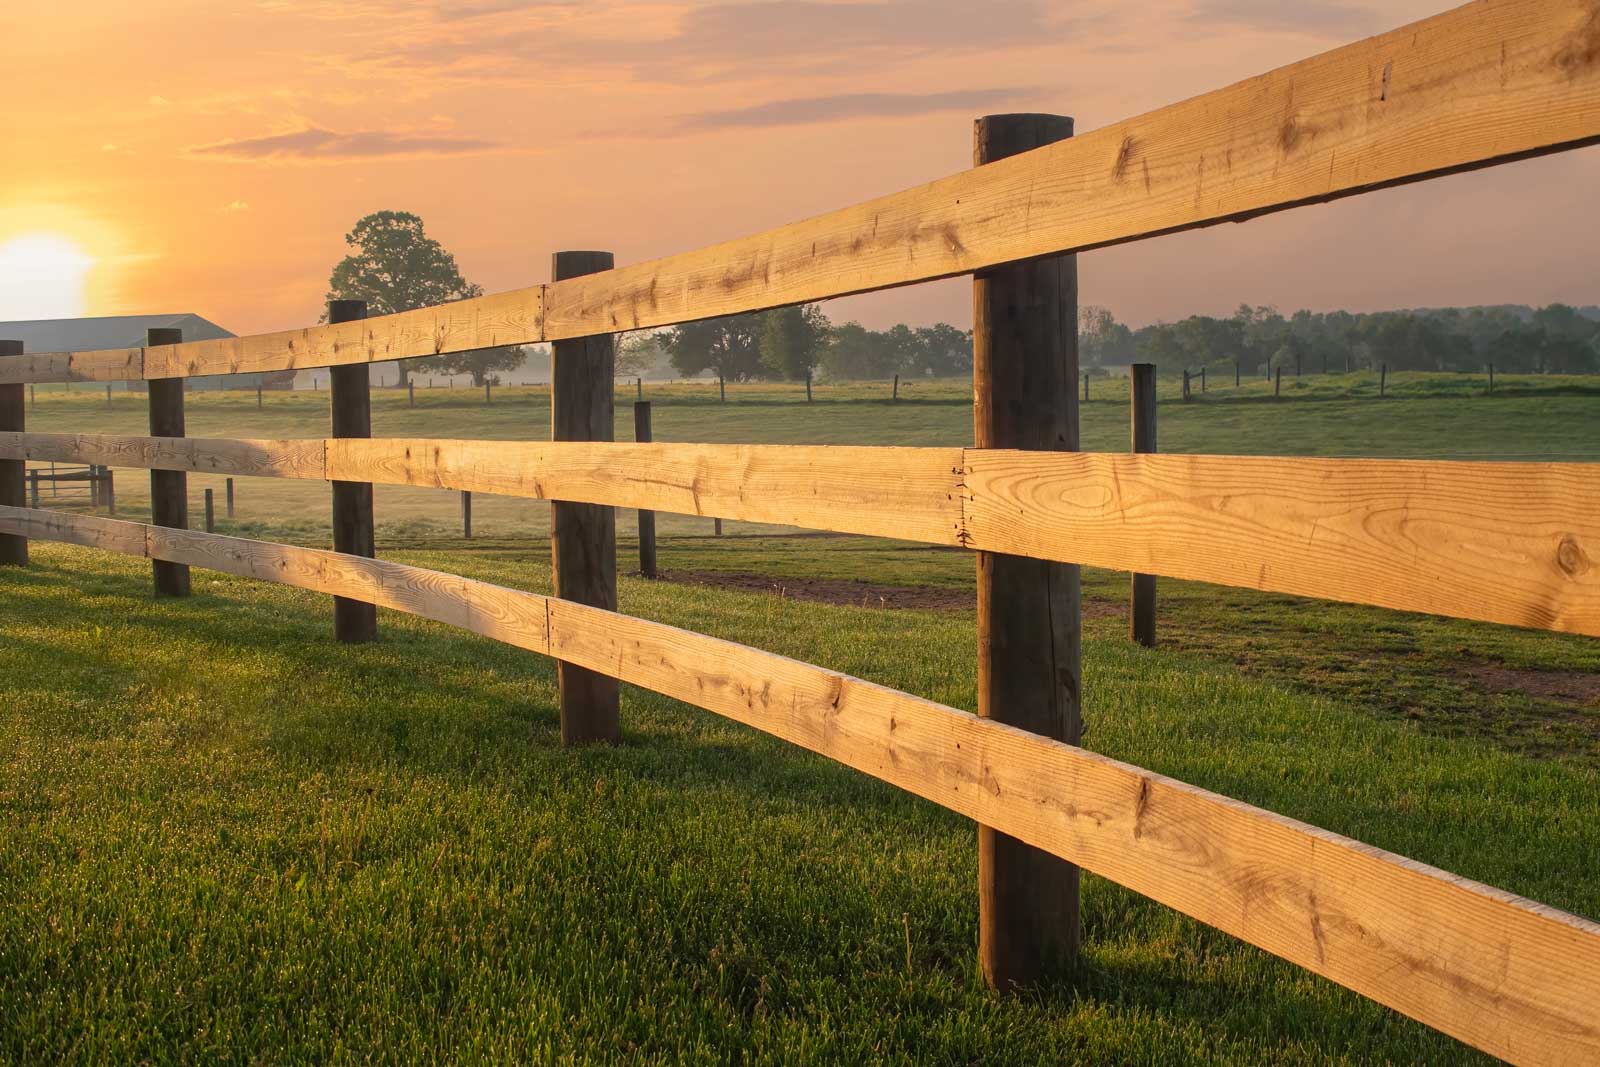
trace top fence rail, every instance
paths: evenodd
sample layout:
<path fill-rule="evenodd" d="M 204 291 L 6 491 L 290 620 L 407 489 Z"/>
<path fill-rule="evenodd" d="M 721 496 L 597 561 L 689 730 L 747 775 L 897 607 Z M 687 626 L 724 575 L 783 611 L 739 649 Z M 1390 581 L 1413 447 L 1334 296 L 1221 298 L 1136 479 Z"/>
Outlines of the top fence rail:
<path fill-rule="evenodd" d="M 890 288 L 979 271 L 999 264 L 1134 241 L 1600 142 L 1600 0 L 1479 0 L 1460 8 L 1078 137 L 837 211 L 710 247 L 579 278 L 365 320 L 235 338 L 106 351 L 45 353 L 0 358 L 0 383 L 135 380 L 309 368 L 400 359 L 661 326 Z"/>

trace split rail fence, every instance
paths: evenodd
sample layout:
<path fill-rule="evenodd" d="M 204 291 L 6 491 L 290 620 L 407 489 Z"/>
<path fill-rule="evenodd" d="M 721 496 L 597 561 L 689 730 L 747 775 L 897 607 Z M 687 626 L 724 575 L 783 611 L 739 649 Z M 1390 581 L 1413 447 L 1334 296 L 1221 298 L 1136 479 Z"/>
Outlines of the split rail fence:
<path fill-rule="evenodd" d="M 373 638 L 376 605 L 437 620 L 557 659 L 564 741 L 609 740 L 618 734 L 618 680 L 676 697 L 818 752 L 972 818 L 980 825 L 980 952 L 987 977 L 1000 987 L 1031 981 L 1052 954 L 1073 952 L 1078 934 L 1076 869 L 1087 868 L 1502 1058 L 1524 1064 L 1600 1063 L 1600 925 L 1078 747 L 1079 564 L 1600 637 L 1600 466 L 1077 453 L 1073 253 L 1600 142 L 1600 4 L 1593 0 L 1482 1 L 1077 138 L 1057 116 L 997 116 L 979 121 L 974 169 L 826 215 L 681 255 L 613 270 L 610 253 L 557 253 L 552 283 L 378 318 L 335 304 L 327 326 L 197 343 L 156 335 L 143 348 L 8 355 L 0 365 L 0 559 L 26 563 L 28 538 L 69 542 L 151 559 L 158 593 L 183 594 L 191 565 L 335 594 L 340 639 Z M 963 275 L 974 275 L 976 448 L 869 448 L 612 442 L 614 333 Z M 616 612 L 614 507 L 696 514 L 967 547 L 979 560 L 979 716 L 821 668 Z M 370 439 L 367 363 L 533 341 L 554 342 L 553 437 L 550 443 Z M 375 481 L 553 500 L 554 597 L 374 559 L 371 487 Z M 200 440 L 183 436 L 183 377 L 331 366 L 332 436 L 313 440 Z M 187 531 L 187 471 L 332 481 L 336 552 Z M 23 383 L 138 380 L 150 382 L 151 437 L 27 433 Z M 145 524 L 23 507 L 24 460 L 151 469 L 154 523 Z"/>

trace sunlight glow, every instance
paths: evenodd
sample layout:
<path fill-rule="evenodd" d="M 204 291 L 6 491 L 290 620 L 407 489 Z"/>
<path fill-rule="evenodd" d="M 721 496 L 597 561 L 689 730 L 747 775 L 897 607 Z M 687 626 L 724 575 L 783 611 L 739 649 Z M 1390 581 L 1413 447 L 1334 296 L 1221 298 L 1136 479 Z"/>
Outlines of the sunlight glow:
<path fill-rule="evenodd" d="M 16 237 L 0 244 L 0 320 L 19 320 L 81 317 L 84 313 L 86 304 L 86 277 L 96 261 L 70 239 L 52 233 L 34 233 Z"/>

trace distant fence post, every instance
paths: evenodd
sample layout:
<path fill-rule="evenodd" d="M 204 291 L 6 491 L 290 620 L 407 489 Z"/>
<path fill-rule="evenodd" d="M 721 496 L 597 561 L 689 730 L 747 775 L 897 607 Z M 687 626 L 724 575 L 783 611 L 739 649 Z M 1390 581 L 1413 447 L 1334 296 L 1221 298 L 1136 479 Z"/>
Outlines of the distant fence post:
<path fill-rule="evenodd" d="M 812 372 L 808 367 L 805 380 L 806 390 L 806 398 L 808 404 L 812 403 Z"/>
<path fill-rule="evenodd" d="M 1200 388 L 1202 393 L 1205 393 L 1207 388 L 1206 369 L 1203 365 L 1199 372 L 1200 380 Z"/>
<path fill-rule="evenodd" d="M 463 540 L 473 540 L 472 515 L 472 493 L 468 490 L 461 490 L 460 499 Z"/>
<path fill-rule="evenodd" d="M 982 270 L 973 275 L 975 439 L 976 447 L 1076 452 L 1079 442 L 1076 259 L 1070 254 Z M 977 553 L 978 714 L 1054 739 L 1077 743 L 1081 730 L 1079 702 L 1081 619 L 1078 566 L 981 551 Z M 1055 965 L 1072 962 L 1080 940 L 1078 867 L 988 827 L 979 826 L 979 910 L 981 967 L 988 984 L 1003 991 L 1035 983 Z M 990 115 L 974 123 L 974 164 L 983 165 L 1072 136 L 1073 120 L 1059 115 Z"/>
<path fill-rule="evenodd" d="M 891 403 L 896 403 L 898 399 L 898 389 L 900 378 L 899 374 L 894 374 L 891 398 Z"/>
<path fill-rule="evenodd" d="M 15 507 L 26 507 L 26 461 L 22 459 L 0 461 L 0 505 Z M 25 408 L 23 386 L 19 383 L 0 385 L 0 431 L 25 432 Z M 0 536 L 0 565 L 25 566 L 28 562 L 28 541 L 24 537 L 8 534 Z M 16 340 L 0 340 L 0 356 L 18 356 L 24 353 L 24 343 Z"/>
<path fill-rule="evenodd" d="M 40 482 L 40 471 L 36 468 L 28 472 L 28 476 L 30 483 L 30 487 L 31 507 L 38 509 L 41 505 L 39 480 Z"/>
<path fill-rule="evenodd" d="M 1380 398 L 1384 397 L 1386 393 L 1386 385 L 1387 365 L 1385 361 L 1380 368 Z"/>
<path fill-rule="evenodd" d="M 1241 385 L 1240 368 L 1240 361 L 1235 360 L 1235 387 L 1237 388 Z"/>
<path fill-rule="evenodd" d="M 1281 394 L 1282 365 L 1276 368 L 1273 376 L 1274 386 L 1274 399 L 1278 398 Z"/>
<path fill-rule="evenodd" d="M 150 435 L 157 437 L 181 437 L 185 436 L 184 378 L 178 377 L 147 381 Z M 188 529 L 186 471 L 150 470 L 152 524 L 179 529 Z M 190 573 L 188 565 L 159 560 L 151 560 L 155 595 L 183 597 L 190 594 Z M 147 331 L 147 347 L 182 343 L 182 330 L 177 328 L 152 328 Z"/>
<path fill-rule="evenodd" d="M 484 387 L 485 403 L 488 404 L 492 403 L 492 396 L 491 392 L 492 384 L 490 380 L 486 379 L 484 383 Z"/>
<path fill-rule="evenodd" d="M 334 480 L 332 484 L 332 518 L 334 551 L 365 557 L 376 557 L 372 483 Z M 338 438 L 371 438 L 370 373 L 366 362 L 330 367 L 330 396 L 331 436 Z M 334 603 L 335 637 L 341 643 L 364 643 L 377 639 L 376 606 L 336 595 Z M 364 300 L 334 300 L 328 302 L 328 323 L 333 324 L 365 319 L 368 311 Z"/>
<path fill-rule="evenodd" d="M 408 406 L 412 408 L 416 407 L 415 400 L 415 386 L 414 382 L 408 378 L 407 382 L 408 394 Z"/>
<path fill-rule="evenodd" d="M 714 536 L 720 537 L 723 533 L 723 520 L 719 517 L 713 520 L 714 524 L 713 529 Z"/>
<path fill-rule="evenodd" d="M 726 398 L 725 379 L 720 374 L 718 379 L 719 387 L 719 396 L 720 402 L 726 403 Z"/>
<path fill-rule="evenodd" d="M 225 514 L 228 519 L 233 519 L 235 514 L 234 479 L 228 476 L 225 480 Z"/>
<path fill-rule="evenodd" d="M 652 579 L 657 577 L 657 557 L 655 511 L 640 508 L 637 514 L 640 572 L 642 577 Z M 640 400 L 634 404 L 635 441 L 641 443 L 652 442 L 651 402 Z"/>
<path fill-rule="evenodd" d="M 1133 364 L 1130 369 L 1131 389 L 1131 450 L 1138 455 L 1157 452 L 1157 423 L 1156 368 L 1153 364 Z M 1144 647 L 1156 647 L 1156 624 L 1155 613 L 1157 584 L 1155 575 L 1135 573 L 1131 575 L 1130 604 L 1130 639 Z"/>
<path fill-rule="evenodd" d="M 1087 372 L 1083 374 L 1083 401 L 1087 403 L 1090 399 L 1090 376 Z"/>
<path fill-rule="evenodd" d="M 116 511 L 114 473 L 110 467 L 102 467 L 102 501 L 109 516 L 115 516 Z"/>
<path fill-rule="evenodd" d="M 113 406 L 112 384 L 108 382 L 105 387 L 106 391 L 106 401 L 108 408 Z"/>
<path fill-rule="evenodd" d="M 204 532 L 211 533 L 215 531 L 214 490 L 208 486 L 204 491 Z"/>
<path fill-rule="evenodd" d="M 612 441 L 614 437 L 615 342 L 609 333 L 552 342 L 551 438 L 556 441 Z M 555 501 L 552 505 L 552 559 L 555 596 L 610 611 L 617 608 L 615 514 L 610 506 Z M 565 745 L 593 742 L 614 742 L 620 738 L 619 684 L 617 679 L 558 660 L 561 739 Z M 559 281 L 613 269 L 614 254 L 600 251 L 564 251 L 553 254 L 552 280 Z"/>
<path fill-rule="evenodd" d="M 1491 361 L 1487 366 L 1488 372 L 1488 393 L 1492 396 L 1494 389 L 1494 366 Z"/>
<path fill-rule="evenodd" d="M 642 376 L 638 376 L 636 379 L 636 400 L 643 400 L 642 380 Z"/>
<path fill-rule="evenodd" d="M 263 407 L 263 385 L 258 381 L 256 392 L 257 404 L 259 410 Z"/>
<path fill-rule="evenodd" d="M 1191 384 L 1190 373 L 1186 368 L 1182 370 L 1182 380 L 1181 397 L 1184 402 L 1189 402 L 1191 399 Z"/>

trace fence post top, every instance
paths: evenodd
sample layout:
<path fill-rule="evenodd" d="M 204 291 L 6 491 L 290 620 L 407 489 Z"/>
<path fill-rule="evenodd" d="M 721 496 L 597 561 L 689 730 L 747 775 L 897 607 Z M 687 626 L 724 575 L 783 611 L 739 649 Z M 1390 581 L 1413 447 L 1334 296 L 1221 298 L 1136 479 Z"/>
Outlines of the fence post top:
<path fill-rule="evenodd" d="M 597 250 L 564 250 L 552 253 L 552 280 L 557 281 L 614 269 L 615 265 L 614 252 Z"/>
<path fill-rule="evenodd" d="M 182 343 L 182 328 L 168 327 L 153 327 L 147 329 L 146 345 L 150 347 Z"/>
<path fill-rule="evenodd" d="M 974 120 L 974 166 L 995 161 L 1072 137 L 1074 132 L 1074 119 L 1069 116 L 1039 113 L 1012 113 L 982 116 Z"/>
<path fill-rule="evenodd" d="M 330 324 L 359 320 L 367 317 L 367 301 L 358 299 L 337 299 L 327 301 L 328 320 Z"/>

